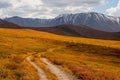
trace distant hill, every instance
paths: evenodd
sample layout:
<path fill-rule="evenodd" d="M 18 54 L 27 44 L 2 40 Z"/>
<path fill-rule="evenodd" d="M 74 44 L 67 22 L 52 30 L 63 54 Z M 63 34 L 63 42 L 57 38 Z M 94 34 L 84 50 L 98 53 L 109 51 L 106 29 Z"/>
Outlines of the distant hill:
<path fill-rule="evenodd" d="M 93 12 L 88 12 L 90 13 L 85 13 L 69 14 L 64 14 L 59 16 L 52 19 L 43 19 L 35 18 L 37 19 L 29 18 L 23 18 L 15 16 L 16 17 L 5 18 L 4 20 L 11 22 L 12 22 L 21 26 L 38 27 L 51 27 L 65 24 L 80 25 L 86 25 L 90 27 L 91 28 L 92 28 L 103 31 L 110 32 L 119 32 L 120 30 L 120 17 L 110 16 L 104 14 Z"/>
<path fill-rule="evenodd" d="M 59 26 L 51 27 L 47 27 L 33 28 L 32 29 L 43 31 L 52 33 L 62 35 L 71 36 L 82 37 L 91 38 L 106 39 L 120 39 L 120 33 L 118 32 L 106 32 L 94 29 L 84 25 L 78 25 L 80 26 L 76 25 L 61 25 Z"/>
<path fill-rule="evenodd" d="M 0 27 L 7 28 L 19 28 L 21 27 L 16 24 L 2 20 L 1 18 L 0 21 Z"/>

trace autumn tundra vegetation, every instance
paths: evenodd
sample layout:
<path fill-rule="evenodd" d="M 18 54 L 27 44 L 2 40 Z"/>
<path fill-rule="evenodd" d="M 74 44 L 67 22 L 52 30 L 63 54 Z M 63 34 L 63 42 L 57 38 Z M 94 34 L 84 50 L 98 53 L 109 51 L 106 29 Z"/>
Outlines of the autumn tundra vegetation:
<path fill-rule="evenodd" d="M 49 80 L 58 80 L 56 76 L 50 72 L 50 70 L 45 66 L 46 64 L 42 62 L 40 58 L 42 57 L 46 58 L 52 62 L 55 65 L 64 70 L 64 71 L 72 76 L 74 76 L 76 80 L 120 80 L 120 41 L 114 40 L 110 40 L 94 39 L 86 38 L 74 37 L 57 35 L 45 32 L 28 29 L 20 29 L 4 28 L 0 28 L 0 80 L 39 80 L 38 74 L 36 69 L 26 60 L 26 57 L 31 56 L 31 60 L 44 70 L 48 79 Z"/>

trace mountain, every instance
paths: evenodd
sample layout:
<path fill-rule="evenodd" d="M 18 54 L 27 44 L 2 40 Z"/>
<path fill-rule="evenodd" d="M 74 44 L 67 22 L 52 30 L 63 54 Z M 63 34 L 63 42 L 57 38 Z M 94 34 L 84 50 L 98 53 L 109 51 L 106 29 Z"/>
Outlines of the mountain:
<path fill-rule="evenodd" d="M 4 20 L 11 22 L 12 22 L 21 26 L 37 27 L 42 27 L 40 26 L 48 27 L 61 25 L 65 24 L 80 25 L 86 25 L 92 28 L 99 30 L 110 32 L 119 32 L 120 30 L 120 17 L 117 17 L 105 15 L 100 13 L 90 12 L 91 13 L 86 13 L 70 14 L 64 14 L 59 16 L 52 19 L 39 19 L 27 18 L 23 18 L 15 16 L 16 17 L 5 18 Z"/>
<path fill-rule="evenodd" d="M 35 18 L 37 19 L 29 18 L 22 18 L 17 16 L 13 16 L 15 17 L 6 18 L 3 20 L 17 24 L 21 26 L 28 27 L 41 27 L 50 26 L 51 25 L 50 21 L 51 23 L 52 19 L 39 19 Z"/>
<path fill-rule="evenodd" d="M 120 40 L 120 33 L 118 32 L 106 32 L 94 29 L 84 25 L 58 25 L 60 26 L 50 27 L 38 27 L 40 28 L 36 27 L 35 29 L 35 27 L 31 29 L 42 31 L 48 32 L 61 35 L 69 36 L 84 37 L 89 38 L 104 39 L 113 39 Z"/>
<path fill-rule="evenodd" d="M 97 13 L 92 13 L 94 12 L 90 13 L 86 13 L 74 14 L 64 15 L 58 18 L 60 19 L 56 20 L 58 21 L 57 24 L 58 24 L 60 23 L 58 22 L 63 22 L 59 24 L 63 24 L 64 22 L 65 24 L 69 24 L 82 25 L 80 24 L 85 25 L 86 25 L 92 28 L 103 31 L 110 32 L 119 32 L 120 30 L 120 18 L 118 17 L 108 16 L 103 14 Z"/>
<path fill-rule="evenodd" d="M 13 23 L 5 21 L 1 19 L 0 20 L 0 27 L 7 28 L 16 28 L 21 27 Z"/>

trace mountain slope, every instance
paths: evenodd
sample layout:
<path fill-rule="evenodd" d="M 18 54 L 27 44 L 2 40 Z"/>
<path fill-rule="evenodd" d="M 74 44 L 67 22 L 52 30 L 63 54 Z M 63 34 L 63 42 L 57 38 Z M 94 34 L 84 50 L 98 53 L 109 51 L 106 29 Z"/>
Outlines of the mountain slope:
<path fill-rule="evenodd" d="M 81 25 L 86 25 L 92 28 L 104 31 L 111 32 L 119 32 L 120 30 L 120 19 L 119 17 L 115 17 L 102 14 L 93 12 L 89 12 L 91 13 L 85 13 L 71 14 L 67 14 L 61 15 L 57 17 L 56 17 L 53 19 L 37 19 L 27 18 L 13 17 L 4 19 L 4 20 L 15 23 L 16 24 L 23 26 L 38 27 L 44 26 L 45 27 L 47 26 L 48 27 L 61 25 L 66 24 L 80 25 L 83 24 Z"/>
<path fill-rule="evenodd" d="M 84 37 L 91 38 L 106 39 L 120 39 L 120 34 L 116 32 L 106 32 L 97 30 L 84 25 L 78 25 L 80 26 L 74 25 L 59 25 L 61 26 L 51 27 L 47 27 L 33 28 L 32 29 L 43 31 L 52 33 L 62 35 L 71 36 Z"/>
<path fill-rule="evenodd" d="M 89 27 L 100 30 L 110 32 L 119 32 L 120 30 L 120 18 L 118 17 L 108 16 L 103 14 L 97 13 L 79 13 L 81 14 L 77 14 L 63 15 L 62 17 L 58 17 L 60 18 L 58 19 L 64 23 L 65 22 L 67 24 L 71 24 L 80 25 L 80 24 L 89 26 Z"/>
<path fill-rule="evenodd" d="M 16 28 L 21 27 L 13 23 L 5 21 L 0 19 L 0 27 L 9 28 Z"/>
<path fill-rule="evenodd" d="M 13 16 L 15 17 L 7 18 L 3 19 L 9 22 L 11 22 L 17 24 L 21 26 L 28 27 L 36 27 L 49 26 L 49 25 L 51 21 L 51 18 L 50 20 L 48 19 L 38 19 L 26 18 L 22 18 L 17 16 Z"/>

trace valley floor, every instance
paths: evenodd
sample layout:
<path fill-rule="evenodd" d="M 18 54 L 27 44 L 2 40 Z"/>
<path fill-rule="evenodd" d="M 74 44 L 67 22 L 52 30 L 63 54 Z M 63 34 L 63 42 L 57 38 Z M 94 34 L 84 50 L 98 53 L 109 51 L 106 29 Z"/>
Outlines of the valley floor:
<path fill-rule="evenodd" d="M 1 28 L 0 31 L 0 80 L 51 80 L 120 80 L 120 41 L 108 40 L 100 40 L 96 39 L 80 38 L 74 37 L 60 36 L 48 33 L 42 32 L 26 29 L 7 29 Z"/>

